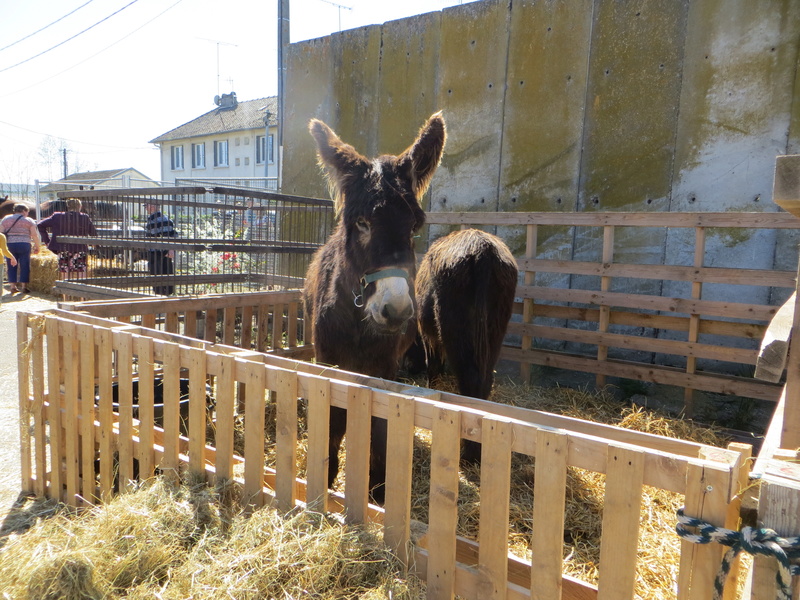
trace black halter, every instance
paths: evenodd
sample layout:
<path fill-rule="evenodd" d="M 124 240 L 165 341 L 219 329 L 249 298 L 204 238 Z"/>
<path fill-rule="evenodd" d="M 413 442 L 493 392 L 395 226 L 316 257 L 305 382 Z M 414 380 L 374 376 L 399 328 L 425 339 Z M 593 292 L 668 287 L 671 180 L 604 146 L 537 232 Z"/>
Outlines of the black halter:
<path fill-rule="evenodd" d="M 409 281 L 409 274 L 407 270 L 399 267 L 387 267 L 365 274 L 360 281 L 360 294 L 353 291 L 354 299 L 354 303 L 356 307 L 361 308 L 364 306 L 364 293 L 366 288 L 369 284 L 381 279 L 393 277 L 401 277 Z"/>

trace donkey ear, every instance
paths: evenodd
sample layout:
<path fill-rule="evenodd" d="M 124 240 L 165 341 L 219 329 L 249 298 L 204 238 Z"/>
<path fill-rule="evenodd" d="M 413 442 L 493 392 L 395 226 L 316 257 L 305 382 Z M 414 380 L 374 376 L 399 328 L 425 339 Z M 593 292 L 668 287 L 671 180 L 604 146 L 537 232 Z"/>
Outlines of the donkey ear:
<path fill-rule="evenodd" d="M 366 160 L 351 146 L 343 142 L 332 129 L 323 122 L 317 119 L 312 119 L 309 123 L 309 131 L 316 141 L 317 145 L 317 153 L 320 165 L 324 167 L 330 172 L 332 171 L 340 175 L 346 175 L 357 165 Z"/>
<path fill-rule="evenodd" d="M 414 143 L 398 157 L 401 164 L 410 162 L 410 169 L 412 177 L 412 184 L 415 195 L 419 199 L 424 195 L 439 164 L 442 156 L 446 140 L 446 129 L 441 110 L 431 116 L 422 127 Z"/>

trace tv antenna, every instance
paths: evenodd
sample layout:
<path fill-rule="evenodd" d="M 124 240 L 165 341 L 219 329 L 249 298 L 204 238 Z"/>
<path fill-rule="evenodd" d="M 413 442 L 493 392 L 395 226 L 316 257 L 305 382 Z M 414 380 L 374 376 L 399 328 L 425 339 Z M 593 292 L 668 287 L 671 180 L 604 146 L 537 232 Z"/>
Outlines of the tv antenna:
<path fill-rule="evenodd" d="M 329 0 L 320 0 L 320 1 L 336 7 L 338 10 L 339 32 L 341 32 L 341 13 L 342 9 L 349 10 L 353 10 L 353 8 L 333 2 Z"/>
<path fill-rule="evenodd" d="M 222 41 L 205 38 L 196 38 L 206 41 L 211 42 L 216 44 L 216 56 L 217 78 L 217 96 L 221 95 L 220 94 L 220 45 L 235 47 L 239 45 L 235 44 Z M 230 79 L 231 83 L 232 85 L 232 79 Z"/>

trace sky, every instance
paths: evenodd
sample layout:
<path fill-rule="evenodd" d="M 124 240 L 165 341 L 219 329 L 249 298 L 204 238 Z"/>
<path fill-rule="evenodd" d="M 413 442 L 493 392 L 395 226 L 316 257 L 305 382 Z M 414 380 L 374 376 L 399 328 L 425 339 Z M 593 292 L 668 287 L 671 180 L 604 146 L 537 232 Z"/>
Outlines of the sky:
<path fill-rule="evenodd" d="M 67 147 L 67 173 L 133 167 L 153 179 L 161 177 L 158 147 L 148 141 L 215 108 L 214 96 L 235 91 L 240 101 L 277 95 L 277 24 L 278 0 L 29 0 L 0 2 L 0 182 L 32 184 L 36 179 L 45 182 L 63 177 L 62 148 Z M 468 2 L 464 0 L 290 0 L 290 39 L 294 42 L 321 37 L 337 31 L 393 20 Z"/>

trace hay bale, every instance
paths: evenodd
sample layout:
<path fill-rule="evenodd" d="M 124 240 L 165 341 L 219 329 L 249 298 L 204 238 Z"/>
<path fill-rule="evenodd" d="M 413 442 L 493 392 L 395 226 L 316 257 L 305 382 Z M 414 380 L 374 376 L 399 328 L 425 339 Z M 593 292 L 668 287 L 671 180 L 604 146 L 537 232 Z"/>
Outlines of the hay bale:
<path fill-rule="evenodd" d="M 31 291 L 47 294 L 52 294 L 55 283 L 59 279 L 58 264 L 58 256 L 42 245 L 39 252 L 31 255 L 31 269 L 29 287 Z"/>

